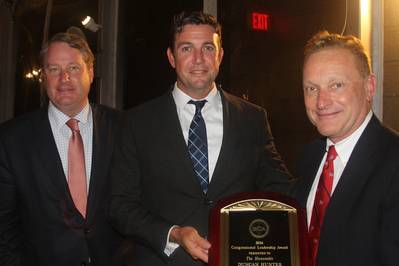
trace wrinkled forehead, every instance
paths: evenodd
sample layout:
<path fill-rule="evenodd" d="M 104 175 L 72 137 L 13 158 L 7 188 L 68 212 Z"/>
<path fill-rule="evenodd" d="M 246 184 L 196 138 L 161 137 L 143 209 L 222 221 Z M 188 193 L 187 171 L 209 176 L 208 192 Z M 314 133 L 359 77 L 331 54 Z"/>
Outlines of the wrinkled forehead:
<path fill-rule="evenodd" d="M 351 50 L 339 47 L 326 47 L 313 52 L 307 55 L 307 56 L 304 60 L 303 70 L 310 64 L 313 65 L 317 64 L 318 65 L 326 66 L 333 65 L 341 65 L 344 67 L 349 67 L 354 69 L 361 73 L 359 63 L 355 55 L 351 51 Z"/>
<path fill-rule="evenodd" d="M 48 47 L 46 52 L 43 57 L 43 61 L 44 65 L 53 64 L 65 64 L 76 63 L 84 65 L 87 65 L 85 59 L 84 53 L 83 53 L 78 49 L 71 46 L 67 43 L 63 42 L 52 42 Z"/>
<path fill-rule="evenodd" d="M 327 65 L 333 63 L 330 61 L 336 61 L 336 59 L 341 59 L 344 65 L 352 68 L 358 72 L 364 79 L 370 74 L 367 70 L 367 68 L 359 57 L 354 51 L 349 48 L 337 45 L 335 46 L 328 46 L 317 49 L 305 55 L 303 66 L 303 70 L 307 66 L 309 61 L 316 62 L 314 61 L 319 61 L 318 63 L 323 65 Z M 330 60 L 325 60 L 322 55 L 326 54 L 330 55 Z"/>
<path fill-rule="evenodd" d="M 217 45 L 220 46 L 221 42 L 221 40 L 220 36 L 212 26 L 207 24 L 185 24 L 181 29 L 181 30 L 176 32 L 174 36 L 174 39 L 175 43 L 181 41 L 188 41 L 198 39 L 207 39 L 212 42 L 213 42 Z"/>

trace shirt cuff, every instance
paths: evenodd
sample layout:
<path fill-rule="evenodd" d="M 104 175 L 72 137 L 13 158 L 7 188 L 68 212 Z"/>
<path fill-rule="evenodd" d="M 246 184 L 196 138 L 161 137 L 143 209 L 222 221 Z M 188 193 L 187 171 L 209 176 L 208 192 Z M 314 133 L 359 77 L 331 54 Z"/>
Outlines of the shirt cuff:
<path fill-rule="evenodd" d="M 169 257 L 179 246 L 180 245 L 174 242 L 170 241 L 170 234 L 172 229 L 177 227 L 179 226 L 175 225 L 171 227 L 168 232 L 167 239 L 164 251 L 164 253 Z"/>

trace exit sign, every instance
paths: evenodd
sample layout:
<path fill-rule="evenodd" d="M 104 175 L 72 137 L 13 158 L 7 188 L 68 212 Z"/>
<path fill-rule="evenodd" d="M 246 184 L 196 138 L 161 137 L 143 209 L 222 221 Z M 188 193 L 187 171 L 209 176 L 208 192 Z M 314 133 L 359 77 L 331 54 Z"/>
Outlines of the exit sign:
<path fill-rule="evenodd" d="M 253 12 L 252 11 L 251 20 L 252 29 L 258 31 L 269 31 L 270 26 L 269 23 L 269 15 L 265 13 Z"/>

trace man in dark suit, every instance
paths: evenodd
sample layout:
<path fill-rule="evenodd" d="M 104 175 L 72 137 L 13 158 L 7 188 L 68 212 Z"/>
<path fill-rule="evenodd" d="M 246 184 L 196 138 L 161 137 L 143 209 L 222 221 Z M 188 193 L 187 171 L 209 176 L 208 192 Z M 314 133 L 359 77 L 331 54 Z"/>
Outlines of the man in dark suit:
<path fill-rule="evenodd" d="M 115 110 L 88 102 L 88 95 L 93 78 L 93 65 L 94 57 L 86 41 L 79 35 L 67 33 L 56 34 L 42 51 L 43 61 L 43 80 L 49 100 L 48 105 L 41 109 L 6 122 L 0 126 L 0 265 L 27 266 L 49 266 L 98 265 L 109 266 L 116 262 L 122 238 L 107 222 L 105 206 L 108 200 L 109 184 L 108 169 L 114 143 L 114 135 L 120 116 Z M 80 161 L 70 158 L 72 136 L 76 136 Z M 67 124 L 71 119 L 75 119 L 79 129 L 73 133 Z M 74 175 L 78 166 L 80 175 Z"/>
<path fill-rule="evenodd" d="M 303 73 L 304 100 L 308 117 L 323 137 L 307 146 L 300 158 L 299 182 L 296 188 L 296 196 L 307 209 L 310 247 L 312 252 L 313 265 L 327 266 L 344 265 L 398 265 L 397 255 L 399 251 L 399 136 L 382 125 L 371 110 L 372 101 L 376 88 L 375 76 L 371 72 L 369 58 L 359 40 L 352 36 L 343 36 L 326 32 L 320 32 L 311 39 L 306 46 Z"/>
<path fill-rule="evenodd" d="M 115 150 L 111 171 L 113 182 L 110 211 L 111 221 L 120 232 L 136 241 L 135 265 L 179 265 L 183 266 L 202 265 L 208 261 L 208 251 L 212 244 L 206 240 L 208 229 L 208 213 L 217 200 L 243 191 L 266 190 L 285 192 L 288 188 L 290 176 L 275 149 L 265 110 L 217 88 L 214 83 L 223 55 L 221 44 L 221 29 L 214 17 L 199 12 L 183 13 L 175 16 L 172 24 L 171 41 L 167 54 L 170 64 L 177 72 L 177 81 L 173 89 L 162 96 L 131 110 L 127 115 L 121 136 Z"/>

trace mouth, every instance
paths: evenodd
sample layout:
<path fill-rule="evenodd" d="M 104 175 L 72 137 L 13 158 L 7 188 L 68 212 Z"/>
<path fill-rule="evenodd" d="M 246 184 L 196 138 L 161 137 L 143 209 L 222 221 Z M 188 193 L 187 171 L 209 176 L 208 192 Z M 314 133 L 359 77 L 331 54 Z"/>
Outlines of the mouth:
<path fill-rule="evenodd" d="M 316 115 L 321 119 L 327 119 L 332 118 L 339 114 L 341 112 L 337 111 L 333 111 L 335 112 L 316 112 Z"/>
<path fill-rule="evenodd" d="M 207 70 L 203 69 L 193 69 L 195 70 L 191 70 L 190 73 L 194 75 L 201 75 L 207 72 Z"/>
<path fill-rule="evenodd" d="M 63 86 L 58 88 L 56 89 L 58 90 L 56 90 L 59 96 L 69 96 L 74 94 L 75 93 L 75 89 L 73 87 L 69 86 Z"/>
<path fill-rule="evenodd" d="M 63 92 L 66 91 L 71 91 L 75 89 L 71 86 L 59 86 L 57 89 L 57 91 Z"/>

